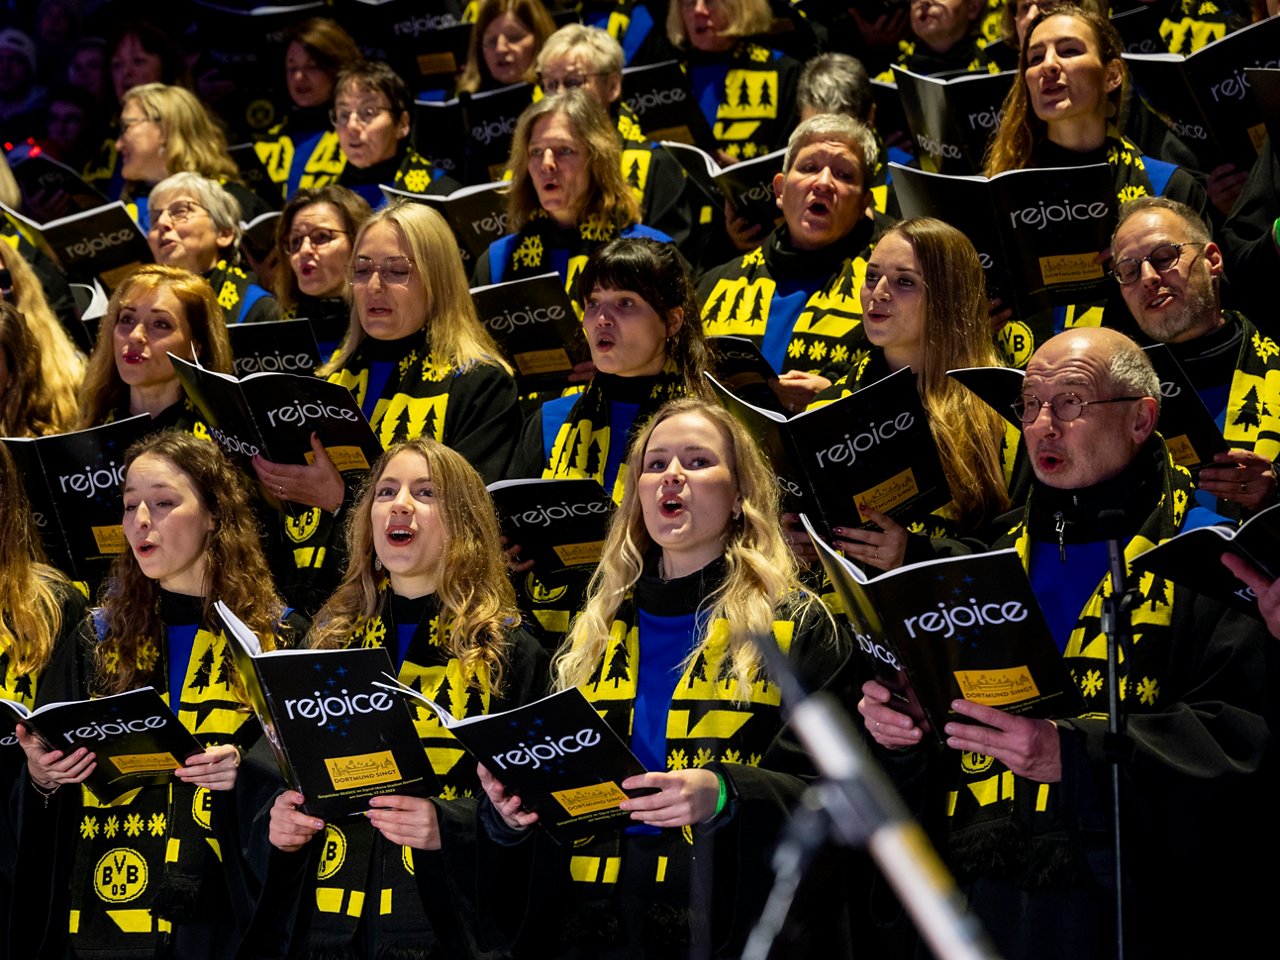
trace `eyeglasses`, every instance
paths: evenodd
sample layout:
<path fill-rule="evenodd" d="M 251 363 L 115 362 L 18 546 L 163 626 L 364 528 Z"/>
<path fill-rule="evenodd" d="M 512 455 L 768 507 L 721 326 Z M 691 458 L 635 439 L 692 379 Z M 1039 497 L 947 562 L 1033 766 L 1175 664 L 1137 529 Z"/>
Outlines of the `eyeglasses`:
<path fill-rule="evenodd" d="M 1113 262 L 1112 275 L 1119 284 L 1128 285 L 1138 282 L 1141 277 L 1143 263 L 1149 263 L 1157 273 L 1164 273 L 1178 264 L 1183 246 L 1205 246 L 1203 242 L 1185 242 L 1181 243 L 1164 243 L 1154 247 L 1147 256 L 1140 258 L 1126 258 Z"/>
<path fill-rule="evenodd" d="M 1074 421 L 1082 415 L 1085 407 L 1094 404 L 1104 404 L 1139 400 L 1144 398 L 1137 396 L 1120 397 L 1088 401 L 1073 393 L 1060 393 L 1048 401 L 1044 401 L 1033 395 L 1025 395 L 1020 397 L 1011 404 L 1013 411 L 1023 424 L 1030 424 L 1036 421 L 1042 407 L 1048 406 L 1055 418 L 1062 422 Z"/>
<path fill-rule="evenodd" d="M 347 235 L 347 231 L 323 228 L 314 230 L 309 233 L 299 233 L 290 235 L 285 242 L 285 248 L 289 254 L 295 254 L 300 252 L 305 242 L 309 240 L 314 249 L 319 250 L 331 243 L 340 235 Z"/>
<path fill-rule="evenodd" d="M 391 107 L 378 107 L 368 106 L 355 110 L 344 108 L 330 109 L 329 118 L 334 127 L 340 129 L 347 126 L 354 118 L 360 127 L 368 127 L 382 112 L 391 113 Z"/>
<path fill-rule="evenodd" d="M 352 283 L 361 285 L 369 283 L 375 273 L 379 274 L 383 283 L 387 285 L 404 285 L 408 283 L 415 265 L 411 259 L 402 256 L 386 258 L 380 264 L 369 257 L 357 257 L 352 265 L 351 278 Z"/>
<path fill-rule="evenodd" d="M 138 117 L 125 117 L 121 116 L 119 120 L 120 128 L 122 132 L 126 132 L 132 127 L 138 124 L 148 122 L 158 122 L 156 119 L 148 116 Z"/>
<path fill-rule="evenodd" d="M 549 78 L 540 75 L 539 82 L 545 94 L 554 95 L 563 90 L 566 91 L 579 89 L 586 86 L 591 78 L 607 76 L 607 73 L 599 72 L 597 73 L 573 74 L 560 79 Z"/>
<path fill-rule="evenodd" d="M 191 200 L 180 200 L 152 212 L 152 223 L 157 224 L 163 215 L 167 215 L 172 223 L 176 224 L 188 222 L 198 211 L 207 210 L 201 205 Z"/>

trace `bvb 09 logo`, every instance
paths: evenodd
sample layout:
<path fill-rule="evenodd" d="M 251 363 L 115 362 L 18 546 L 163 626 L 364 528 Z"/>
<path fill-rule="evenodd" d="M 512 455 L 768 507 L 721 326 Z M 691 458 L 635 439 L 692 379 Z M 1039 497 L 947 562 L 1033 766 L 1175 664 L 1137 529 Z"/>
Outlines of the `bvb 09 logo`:
<path fill-rule="evenodd" d="M 127 848 L 115 848 L 106 853 L 98 862 L 94 871 L 95 890 L 100 899 L 109 903 L 122 903 L 134 900 L 145 891 L 148 881 L 148 868 L 146 862 L 137 851 Z"/>
<path fill-rule="evenodd" d="M 317 871 L 318 880 L 327 880 L 337 873 L 345 861 L 347 850 L 347 842 L 344 834 L 337 828 L 330 825 L 326 827 L 323 842 L 323 848 Z"/>

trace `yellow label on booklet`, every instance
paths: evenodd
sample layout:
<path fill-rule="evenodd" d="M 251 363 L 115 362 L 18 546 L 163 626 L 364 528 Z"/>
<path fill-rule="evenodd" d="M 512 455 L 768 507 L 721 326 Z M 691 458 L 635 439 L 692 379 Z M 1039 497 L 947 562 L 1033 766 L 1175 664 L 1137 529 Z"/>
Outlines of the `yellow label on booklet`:
<path fill-rule="evenodd" d="M 1187 435 L 1180 435 L 1175 437 L 1166 439 L 1166 445 L 1173 460 L 1177 464 L 1184 467 L 1192 467 L 1200 462 L 1200 458 L 1191 443 Z"/>
<path fill-rule="evenodd" d="M 1002 669 L 978 670 L 957 670 L 954 675 L 964 698 L 984 705 L 997 707 L 1018 703 L 1037 698 L 1040 694 L 1029 670 L 1024 665 Z"/>
<path fill-rule="evenodd" d="M 1261 152 L 1263 143 L 1268 135 L 1268 131 L 1265 123 L 1261 122 L 1249 128 L 1246 132 L 1253 146 L 1256 151 Z"/>
<path fill-rule="evenodd" d="M 123 774 L 167 771 L 179 768 L 182 764 L 169 752 L 121 755 L 111 758 L 110 762 Z"/>
<path fill-rule="evenodd" d="M 97 548 L 102 554 L 120 554 L 126 549 L 127 544 L 122 525 L 112 525 L 110 526 L 95 526 L 91 528 Z"/>
<path fill-rule="evenodd" d="M 416 59 L 420 74 L 424 76 L 429 76 L 446 73 L 455 74 L 462 69 L 462 65 L 458 64 L 453 52 L 444 52 L 429 54 L 419 54 Z"/>
<path fill-rule="evenodd" d="M 1043 281 L 1047 285 L 1068 282 L 1076 282 L 1100 279 L 1105 275 L 1102 264 L 1098 262 L 1096 253 L 1083 253 L 1081 254 L 1068 254 L 1039 258 L 1039 262 Z"/>
<path fill-rule="evenodd" d="M 912 469 L 907 468 L 874 487 L 855 495 L 854 503 L 863 522 L 870 519 L 862 508 L 867 507 L 884 513 L 920 493 Z"/>
<path fill-rule="evenodd" d="M 576 816 L 617 807 L 621 801 L 627 799 L 627 795 L 614 780 L 603 783 L 566 790 L 552 791 L 552 795 L 570 816 Z"/>
<path fill-rule="evenodd" d="M 568 369 L 573 366 L 564 348 L 547 349 L 522 352 L 514 356 L 514 361 L 520 374 L 526 376 L 559 371 Z"/>
<path fill-rule="evenodd" d="M 325 451 L 335 468 L 340 472 L 370 469 L 370 464 L 362 449 L 358 446 L 343 445 L 345 446 L 325 446 Z M 314 452 L 307 452 L 305 456 L 306 464 L 314 464 L 315 457 Z"/>
<path fill-rule="evenodd" d="M 564 544 L 553 547 L 553 551 L 566 566 L 570 566 L 586 564 L 597 564 L 600 560 L 602 553 L 604 541 L 596 541 L 576 544 Z"/>
<path fill-rule="evenodd" d="M 391 750 L 343 757 L 326 758 L 324 762 L 332 783 L 336 790 L 351 790 L 395 781 L 401 779 L 401 775 Z"/>

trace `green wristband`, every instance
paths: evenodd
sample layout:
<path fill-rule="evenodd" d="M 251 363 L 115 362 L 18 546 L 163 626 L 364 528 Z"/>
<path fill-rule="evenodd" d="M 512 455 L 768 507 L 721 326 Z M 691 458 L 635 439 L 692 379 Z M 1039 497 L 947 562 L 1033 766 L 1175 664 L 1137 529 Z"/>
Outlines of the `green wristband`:
<path fill-rule="evenodd" d="M 724 809 L 727 803 L 727 786 L 725 778 L 722 774 L 716 772 L 719 788 L 717 802 L 713 818 L 720 815 Z"/>
<path fill-rule="evenodd" d="M 1277 218 L 1273 223 L 1272 231 L 1273 241 L 1277 248 L 1280 248 L 1280 218 Z"/>

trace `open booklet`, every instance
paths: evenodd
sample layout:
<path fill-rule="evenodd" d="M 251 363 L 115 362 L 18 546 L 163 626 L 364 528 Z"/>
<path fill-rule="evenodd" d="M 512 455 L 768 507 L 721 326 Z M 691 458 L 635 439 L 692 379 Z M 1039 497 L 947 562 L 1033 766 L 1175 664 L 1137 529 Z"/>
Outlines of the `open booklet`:
<path fill-rule="evenodd" d="M 922 169 L 932 172 L 964 175 L 981 173 L 988 140 L 999 124 L 1004 100 L 1017 73 L 1009 71 L 996 74 L 968 73 L 952 78 L 920 75 L 895 65 L 892 69 Z"/>
<path fill-rule="evenodd" d="M 568 385 L 567 377 L 577 363 L 590 357 L 580 322 L 559 275 L 555 271 L 523 279 L 472 288 L 471 295 L 481 321 L 493 336 L 515 369 L 517 383 L 521 393 L 562 388 Z"/>
<path fill-rule="evenodd" d="M 416 149 L 435 165 L 466 186 L 502 180 L 511 147 L 511 137 L 519 116 L 531 103 L 533 90 L 530 84 L 523 82 L 487 91 L 463 94 L 448 101 L 415 100 L 413 129 Z"/>
<path fill-rule="evenodd" d="M 696 146 L 675 141 L 661 141 L 661 146 L 676 159 L 686 174 L 709 200 L 718 206 L 726 199 L 740 216 L 769 230 L 781 214 L 777 207 L 773 182 L 775 175 L 781 173 L 785 148 L 727 166 L 721 166 L 711 154 Z"/>
<path fill-rule="evenodd" d="M 388 201 L 403 200 L 429 206 L 444 218 L 455 236 L 460 254 L 469 275 L 475 262 L 486 252 L 489 245 L 507 233 L 507 218 L 506 211 L 508 182 L 499 180 L 461 188 L 447 195 L 417 193 L 384 184 L 379 188 Z"/>
<path fill-rule="evenodd" d="M 393 667 L 387 650 L 381 647 L 322 650 L 302 649 L 263 651 L 256 635 L 220 600 L 214 606 L 230 640 L 230 648 L 250 700 L 287 785 L 305 796 L 304 812 L 327 820 L 367 810 L 370 797 L 386 794 L 428 795 L 438 791 L 437 782 L 404 700 L 390 695 L 377 684 Z"/>
<path fill-rule="evenodd" d="M 697 146 L 710 153 L 717 147 L 713 132 L 692 95 L 687 74 L 678 60 L 667 60 L 655 63 L 626 67 L 622 73 L 622 101 L 637 117 L 645 136 L 655 141 L 675 141 Z"/>
<path fill-rule="evenodd" d="M 623 791 L 620 783 L 629 777 L 646 772 L 642 764 L 576 687 L 509 711 L 457 720 L 440 705 L 388 675 L 389 683 L 380 686 L 427 704 L 465 749 L 513 794 L 520 795 L 524 808 L 539 813 L 538 823 L 559 843 L 630 825 L 630 815 L 617 807 L 622 800 L 655 792 L 651 789 Z"/>
<path fill-rule="evenodd" d="M 502 530 L 511 543 L 521 546 L 520 559 L 535 561 L 539 580 L 560 578 L 568 570 L 593 570 L 599 562 L 614 504 L 596 480 L 583 478 L 556 479 L 515 479 L 496 482 L 487 486 L 501 518 Z M 606 455 L 598 450 L 587 452 L 588 459 Z"/>
<path fill-rule="evenodd" d="M 19 230 L 54 259 L 69 278 L 85 283 L 98 278 L 109 289 L 113 289 L 142 265 L 154 261 L 144 234 L 129 214 L 123 202 L 116 201 L 42 223 L 37 222 L 0 202 L 0 210 Z"/>
<path fill-rule="evenodd" d="M 84 783 L 101 803 L 110 803 L 131 790 L 150 784 L 163 782 L 190 757 L 205 751 L 199 741 L 186 729 L 152 686 L 145 687 L 110 696 L 78 701 L 45 704 L 33 711 L 14 701 L 0 699 L 0 715 L 12 724 L 23 723 L 50 748 L 69 754 L 82 747 L 95 754 L 96 767 Z"/>
<path fill-rule="evenodd" d="M 722 405 L 746 427 L 767 455 L 782 491 L 784 511 L 807 512 L 829 538 L 833 526 L 853 526 L 870 523 L 864 508 L 870 507 L 897 518 L 926 513 L 948 503 L 952 497 L 910 369 L 904 369 L 838 400 L 790 417 L 745 402 L 707 375 Z"/>
<path fill-rule="evenodd" d="M 1221 556 L 1228 553 L 1241 558 L 1266 577 L 1273 580 L 1280 575 L 1280 503 L 1253 516 L 1238 528 L 1225 525 L 1206 526 L 1183 532 L 1143 553 L 1132 561 L 1131 569 L 1135 574 L 1150 573 L 1171 581 L 1254 616 L 1260 616 L 1256 595 L 1221 564 Z"/>
<path fill-rule="evenodd" d="M 945 742 L 944 725 L 958 716 L 949 706 L 960 697 L 1011 713 L 1040 718 L 1075 716 L 1084 706 L 1050 632 L 1015 548 L 908 565 L 872 578 L 821 540 L 808 518 L 801 516 L 831 583 L 841 599 L 860 648 L 880 679 L 902 700 L 900 706 Z"/>

